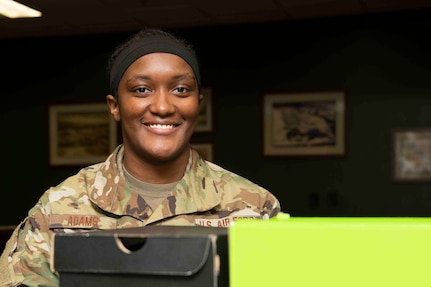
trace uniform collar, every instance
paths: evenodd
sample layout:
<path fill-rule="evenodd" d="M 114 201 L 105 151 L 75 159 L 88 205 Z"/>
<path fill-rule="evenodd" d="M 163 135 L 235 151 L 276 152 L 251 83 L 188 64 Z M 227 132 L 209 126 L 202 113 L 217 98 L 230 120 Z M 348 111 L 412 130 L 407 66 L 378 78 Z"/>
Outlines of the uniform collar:
<path fill-rule="evenodd" d="M 175 187 L 172 196 L 168 197 L 160 207 L 153 212 L 140 195 L 132 190 L 130 186 L 126 184 L 123 168 L 123 163 L 124 149 L 123 145 L 119 145 L 103 164 L 101 164 L 96 172 L 93 184 L 89 191 L 90 200 L 103 210 L 120 216 L 127 215 L 144 220 L 156 221 L 164 218 L 182 214 L 187 214 L 197 212 L 203 212 L 211 209 L 220 203 L 221 199 L 220 195 L 213 180 L 212 173 L 208 166 L 195 150 L 191 150 L 189 162 L 188 166 L 183 177 Z"/>

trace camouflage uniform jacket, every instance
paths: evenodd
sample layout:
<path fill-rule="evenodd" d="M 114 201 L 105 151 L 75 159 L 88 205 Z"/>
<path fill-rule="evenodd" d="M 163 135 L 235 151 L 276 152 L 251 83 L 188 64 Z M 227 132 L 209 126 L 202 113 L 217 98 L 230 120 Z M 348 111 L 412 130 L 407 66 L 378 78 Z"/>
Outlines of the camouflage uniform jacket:
<path fill-rule="evenodd" d="M 280 210 L 279 202 L 274 195 L 257 185 L 212 163 L 203 160 L 196 151 L 192 150 L 189 166 L 183 177 L 175 187 L 171 195 L 167 197 L 157 209 L 152 210 L 141 196 L 125 180 L 122 165 L 123 149 L 121 145 L 108 157 L 105 162 L 86 167 L 57 186 L 49 189 L 44 193 L 25 219 L 16 229 L 8 242 L 0 260 L 0 286 L 58 286 L 58 274 L 51 269 L 50 258 L 53 252 L 52 240 L 54 232 L 78 232 L 93 230 L 117 229 L 150 225 L 194 225 L 228 227 L 230 222 L 240 217 L 246 217 L 266 219 L 275 216 Z"/>

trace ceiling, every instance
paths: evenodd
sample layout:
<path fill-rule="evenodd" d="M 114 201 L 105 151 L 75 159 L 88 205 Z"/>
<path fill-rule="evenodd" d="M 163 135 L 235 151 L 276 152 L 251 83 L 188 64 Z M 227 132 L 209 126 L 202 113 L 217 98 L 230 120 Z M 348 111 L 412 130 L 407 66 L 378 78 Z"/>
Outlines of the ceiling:
<path fill-rule="evenodd" d="M 199 26 L 210 26 L 300 19 L 397 11 L 403 10 L 427 8 L 431 7 L 431 0 L 181 0 L 57 0 L 45 0 L 41 1 L 27 0 L 16 0 L 42 12 L 42 18 L 24 19 L 10 19 L 0 16 L 0 39 L 14 38 L 56 36 L 79 35 L 134 31 L 145 26 L 154 26 L 168 28 L 183 28 Z"/>

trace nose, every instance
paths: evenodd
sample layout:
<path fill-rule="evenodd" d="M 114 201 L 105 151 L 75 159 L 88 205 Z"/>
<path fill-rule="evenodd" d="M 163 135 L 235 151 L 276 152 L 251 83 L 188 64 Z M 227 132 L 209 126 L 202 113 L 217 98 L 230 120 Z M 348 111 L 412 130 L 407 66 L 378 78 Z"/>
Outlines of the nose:
<path fill-rule="evenodd" d="M 170 94 L 169 91 L 163 90 L 159 90 L 161 91 L 156 91 L 152 98 L 153 100 L 150 106 L 150 111 L 155 114 L 157 114 L 161 116 L 165 116 L 171 114 L 175 112 L 174 98 L 175 96 Z"/>

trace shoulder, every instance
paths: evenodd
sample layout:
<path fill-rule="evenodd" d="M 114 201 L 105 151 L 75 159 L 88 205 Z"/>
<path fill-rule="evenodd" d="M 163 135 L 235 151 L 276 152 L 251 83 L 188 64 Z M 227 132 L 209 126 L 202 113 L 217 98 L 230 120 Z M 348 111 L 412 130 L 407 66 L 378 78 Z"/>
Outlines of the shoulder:
<path fill-rule="evenodd" d="M 231 190 L 245 191 L 265 195 L 270 193 L 269 191 L 251 180 L 231 171 L 228 170 L 212 162 L 205 161 L 206 165 L 207 165 L 211 175 L 213 179 L 214 179 L 218 186 L 222 186 Z"/>
<path fill-rule="evenodd" d="M 245 184 L 253 186 L 259 186 L 250 180 L 242 176 L 224 168 L 212 162 L 206 161 L 205 162 L 209 169 L 212 174 L 221 179 L 229 180 L 238 183 Z"/>
<path fill-rule="evenodd" d="M 93 183 L 101 164 L 96 164 L 91 166 L 83 168 L 75 174 L 68 177 L 60 183 L 47 189 L 41 197 L 39 203 L 43 205 L 49 204 L 53 202 L 60 203 L 64 201 L 68 198 L 69 199 L 86 197 L 89 188 Z"/>
<path fill-rule="evenodd" d="M 59 190 L 71 188 L 82 187 L 83 184 L 88 184 L 92 182 L 98 173 L 102 168 L 103 163 L 100 163 L 85 167 L 80 170 L 75 174 L 66 178 L 65 180 L 56 186 L 51 188 L 51 190 Z"/>
<path fill-rule="evenodd" d="M 216 188 L 222 195 L 222 200 L 230 206 L 237 206 L 239 214 L 251 209 L 260 214 L 267 214 L 269 218 L 275 216 L 280 210 L 280 203 L 274 194 L 265 188 L 240 175 L 237 174 L 211 162 L 206 161 L 206 163 Z"/>

